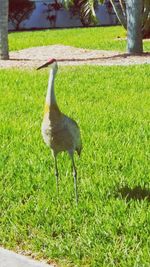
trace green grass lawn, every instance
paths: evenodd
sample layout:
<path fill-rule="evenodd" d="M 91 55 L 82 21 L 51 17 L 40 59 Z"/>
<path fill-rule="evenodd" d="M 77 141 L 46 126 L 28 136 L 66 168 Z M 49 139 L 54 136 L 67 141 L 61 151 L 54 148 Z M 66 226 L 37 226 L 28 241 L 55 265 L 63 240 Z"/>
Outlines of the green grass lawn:
<path fill-rule="evenodd" d="M 0 70 L 0 135 L 1 139 L 0 168 L 0 201 L 1 205 L 0 224 L 0 244 L 10 249 L 29 251 L 36 253 L 37 257 L 55 260 L 61 266 L 108 267 L 150 267 L 150 211 L 149 207 L 150 201 L 150 166 L 149 162 L 150 150 L 150 111 L 149 107 L 150 99 L 149 85 L 150 81 L 149 75 L 150 71 L 150 65 L 117 67 L 61 67 L 56 80 L 56 93 L 58 102 L 62 111 L 76 120 L 80 126 L 83 140 L 83 150 L 81 159 L 75 158 L 79 177 L 78 181 L 79 187 L 79 204 L 77 209 L 75 204 L 73 182 L 69 157 L 65 154 L 59 155 L 58 164 L 61 175 L 59 202 L 57 198 L 54 171 L 54 163 L 50 152 L 43 142 L 40 130 L 46 91 L 48 75 L 47 70 L 37 72 L 24 70 Z M 21 36 L 21 33 L 15 35 Z M 15 34 L 10 36 L 14 38 Z"/>
<path fill-rule="evenodd" d="M 77 47 L 93 49 L 107 50 L 126 51 L 126 40 L 116 40 L 117 36 L 122 38 L 126 37 L 126 31 L 120 26 L 116 26 L 114 27 L 108 27 L 86 28 L 64 29 L 36 31 L 23 32 L 11 33 L 9 35 L 9 42 L 10 50 L 18 50 L 30 47 L 39 46 L 51 45 L 58 44 L 68 45 Z M 146 52 L 150 51 L 150 42 L 144 42 L 144 51 Z"/>

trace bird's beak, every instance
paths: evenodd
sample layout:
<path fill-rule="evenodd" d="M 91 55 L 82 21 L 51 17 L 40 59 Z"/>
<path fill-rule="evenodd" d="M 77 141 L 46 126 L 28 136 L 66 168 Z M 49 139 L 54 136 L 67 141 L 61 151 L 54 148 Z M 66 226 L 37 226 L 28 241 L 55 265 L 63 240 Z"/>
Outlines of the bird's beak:
<path fill-rule="evenodd" d="M 49 64 L 49 62 L 47 62 L 37 68 L 36 70 L 37 70 L 47 67 Z"/>

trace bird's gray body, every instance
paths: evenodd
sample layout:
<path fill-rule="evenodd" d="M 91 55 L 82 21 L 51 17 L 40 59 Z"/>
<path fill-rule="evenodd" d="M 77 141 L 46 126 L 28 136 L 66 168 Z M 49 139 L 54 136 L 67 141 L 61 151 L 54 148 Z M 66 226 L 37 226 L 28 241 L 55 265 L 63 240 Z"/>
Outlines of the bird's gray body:
<path fill-rule="evenodd" d="M 50 107 L 51 111 L 45 114 L 42 125 L 42 132 L 43 138 L 45 142 L 52 150 L 55 155 L 56 155 L 60 152 L 64 151 L 68 151 L 68 153 L 73 153 L 75 150 L 80 156 L 81 148 L 82 148 L 80 132 L 79 128 L 76 122 L 59 111 L 58 112 L 54 111 L 53 113 L 53 107 Z M 51 119 L 49 118 L 52 117 Z"/>

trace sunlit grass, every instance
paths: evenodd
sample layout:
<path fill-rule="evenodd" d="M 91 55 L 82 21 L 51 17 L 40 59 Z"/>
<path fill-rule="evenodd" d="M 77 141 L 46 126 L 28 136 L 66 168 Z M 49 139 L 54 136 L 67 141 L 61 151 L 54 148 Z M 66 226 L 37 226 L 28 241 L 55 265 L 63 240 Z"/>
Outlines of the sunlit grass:
<path fill-rule="evenodd" d="M 18 50 L 30 47 L 39 46 L 51 45 L 58 44 L 68 45 L 77 47 L 93 49 L 113 50 L 126 51 L 126 41 L 119 41 L 115 39 L 118 37 L 125 37 L 126 33 L 122 26 L 117 26 L 115 27 L 108 27 L 86 28 L 64 29 L 50 30 L 34 31 L 24 32 L 10 33 L 9 38 L 10 46 L 10 50 Z M 146 51 L 149 48 L 145 47 Z"/>
<path fill-rule="evenodd" d="M 4 246 L 16 250 L 22 250 L 36 252 L 38 256 L 56 260 L 62 266 L 79 266 L 94 267 L 103 266 L 134 267 L 149 266 L 150 228 L 150 213 L 149 209 L 150 193 L 149 185 L 150 177 L 150 166 L 149 161 L 150 145 L 149 140 L 150 134 L 150 111 L 149 106 L 150 100 L 149 81 L 150 65 L 122 67 L 72 67 L 60 68 L 56 81 L 56 93 L 58 102 L 62 111 L 76 120 L 80 126 L 83 140 L 83 150 L 81 159 L 75 158 L 79 177 L 79 205 L 76 209 L 74 194 L 73 181 L 69 157 L 65 154 L 59 156 L 59 168 L 61 176 L 59 203 L 57 199 L 53 159 L 49 150 L 43 142 L 40 129 L 43 113 L 48 74 L 47 70 L 41 71 L 0 70 L 0 135 L 1 139 L 0 168 L 0 192 L 1 214 L 0 243 Z"/>
<path fill-rule="evenodd" d="M 30 47 L 50 45 L 59 44 L 74 46 L 75 47 L 93 49 L 107 50 L 126 51 L 126 40 L 122 40 L 126 37 L 126 31 L 120 26 L 111 26 L 113 27 L 108 27 L 86 28 L 65 29 L 34 31 L 24 32 L 10 33 L 9 36 L 10 50 L 18 50 Z M 146 52 L 150 51 L 150 42 L 144 42 L 144 51 Z"/>

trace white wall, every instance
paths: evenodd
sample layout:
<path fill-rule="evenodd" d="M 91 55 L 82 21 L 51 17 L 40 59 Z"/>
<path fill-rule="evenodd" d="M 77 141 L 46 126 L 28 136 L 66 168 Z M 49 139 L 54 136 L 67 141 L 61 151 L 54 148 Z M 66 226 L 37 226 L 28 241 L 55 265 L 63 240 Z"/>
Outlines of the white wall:
<path fill-rule="evenodd" d="M 20 29 L 24 29 L 41 28 L 52 28 L 49 21 L 46 19 L 47 13 L 45 12 L 47 8 L 43 3 L 48 1 L 42 1 L 43 0 L 39 1 L 35 1 L 36 8 L 35 9 L 28 20 L 24 20 L 20 25 Z M 63 28 L 70 27 L 78 27 L 82 26 L 80 19 L 75 17 L 71 18 L 71 16 L 70 12 L 64 9 L 62 9 L 57 12 L 56 28 L 57 27 Z M 112 15 L 111 17 L 108 13 L 105 5 L 99 5 L 98 9 L 96 11 L 97 18 L 99 22 L 99 25 L 105 25 L 116 24 L 116 16 Z M 14 29 L 13 25 L 9 22 L 9 30 L 13 30 Z M 53 2 L 51 1 L 49 1 L 49 2 Z"/>

